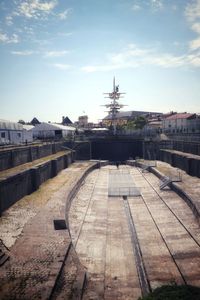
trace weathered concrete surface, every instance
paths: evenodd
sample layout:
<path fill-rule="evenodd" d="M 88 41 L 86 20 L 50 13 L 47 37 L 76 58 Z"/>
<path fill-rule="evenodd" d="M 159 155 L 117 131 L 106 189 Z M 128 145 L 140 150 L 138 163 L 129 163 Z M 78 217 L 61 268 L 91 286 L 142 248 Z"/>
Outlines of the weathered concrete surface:
<path fill-rule="evenodd" d="M 174 182 L 173 185 L 182 191 L 187 195 L 188 195 L 190 200 L 192 202 L 192 206 L 189 202 L 187 202 L 193 211 L 193 212 L 199 221 L 200 224 L 200 180 L 198 177 L 194 177 L 189 175 L 185 172 L 181 170 L 178 170 L 178 172 L 181 172 L 182 181 L 180 182 Z M 177 168 L 173 167 L 167 163 L 158 161 L 160 162 L 157 162 L 157 167 L 153 168 L 151 168 L 160 173 L 160 174 L 165 176 L 174 177 L 177 172 Z"/>
<path fill-rule="evenodd" d="M 169 189 L 160 191 L 159 186 L 159 181 L 152 173 L 142 173 L 138 171 L 138 177 L 134 176 L 136 183 L 139 179 L 138 185 L 142 181 L 145 187 L 140 189 L 146 206 L 170 253 L 184 281 L 188 284 L 200 286 L 200 235 L 196 236 L 199 231 L 199 225 L 190 209 L 178 195 Z M 159 247 L 154 249 L 154 253 L 160 253 L 161 243 L 159 243 Z M 173 275 L 175 283 L 177 281 L 176 276 Z M 150 239 L 153 237 L 148 233 Z M 159 264 L 162 266 L 162 259 Z M 164 272 L 161 266 L 162 275 Z M 179 277 L 179 282 L 182 280 Z M 145 177 L 146 183 L 144 180 Z"/>
<path fill-rule="evenodd" d="M 69 219 L 70 230 L 73 242 L 81 261 L 87 268 L 89 275 L 88 285 L 83 299 L 137 299 L 141 293 L 140 286 L 133 249 L 131 242 L 131 233 L 129 229 L 122 197 L 108 197 L 108 171 L 115 166 L 107 166 L 98 171 L 94 171 L 87 177 L 83 186 L 72 203 Z M 119 167 L 130 170 L 136 185 L 141 190 L 141 196 L 133 197 L 127 197 L 139 242 L 150 287 L 153 289 L 164 284 L 181 284 L 185 283 L 200 286 L 200 243 L 199 224 L 187 204 L 175 193 L 169 189 L 160 192 L 158 178 L 150 173 L 142 173 L 139 169 L 126 166 Z"/>
<path fill-rule="evenodd" d="M 55 154 L 49 155 L 45 157 L 38 159 L 34 160 L 34 161 L 23 164 L 20 165 L 12 168 L 10 168 L 6 170 L 0 171 L 0 180 L 5 179 L 5 178 L 13 176 L 31 168 L 44 163 L 50 160 L 58 158 L 69 152 L 70 151 L 61 151 Z"/>
<path fill-rule="evenodd" d="M 11 146 L 5 147 L 1 147 L 0 150 L 0 171 L 15 167 L 16 166 L 27 163 L 40 158 L 62 151 L 63 142 L 58 142 L 52 143 L 48 142 L 46 143 L 42 143 L 34 144 L 26 146 L 21 146 L 9 147 Z"/>
<path fill-rule="evenodd" d="M 0 226 L 3 228 L 14 219 L 14 225 L 12 229 L 12 234 L 15 234 L 15 229 L 18 223 L 21 229 L 17 234 L 17 238 L 11 241 L 12 246 L 9 253 L 10 257 L 10 261 L 0 268 L 0 299 L 49 299 L 50 295 L 54 299 L 61 299 L 64 291 L 66 292 L 66 300 L 72 297 L 74 293 L 77 295 L 78 288 L 77 279 L 81 273 L 84 280 L 84 270 L 81 266 L 71 245 L 71 239 L 68 230 L 54 230 L 53 219 L 65 219 L 66 200 L 72 189 L 80 180 L 80 179 L 89 168 L 93 167 L 95 163 L 86 162 L 81 164 L 76 163 L 67 169 L 63 170 L 53 181 L 53 185 L 46 183 L 45 190 L 36 192 L 27 199 L 23 199 L 16 204 L 15 210 L 12 208 L 6 212 L 3 219 L 0 219 Z M 10 241 L 5 234 L 1 238 L 4 243 L 8 245 Z M 26 211 L 30 212 L 29 217 L 26 217 L 25 223 L 23 219 L 26 214 Z M 76 299 L 80 297 L 80 292 Z M 43 196 L 41 200 L 40 196 Z"/>
<path fill-rule="evenodd" d="M 123 197 L 108 197 L 108 171 L 117 167 L 113 166 L 103 167 L 94 171 L 88 176 L 72 203 L 69 220 L 71 238 L 67 230 L 55 231 L 53 225 L 53 219 L 64 219 L 67 199 L 73 196 L 72 189 L 75 184 L 81 185 L 80 179 L 90 168 L 94 167 L 95 162 L 86 162 L 84 163 L 76 163 L 63 171 L 59 175 L 43 184 L 38 191 L 22 199 L 7 211 L 0 220 L 0 230 L 6 228 L 7 224 L 13 223 L 13 227 L 8 228 L 0 238 L 10 249 L 10 261 L 0 268 L 0 299 L 64 299 L 79 299 L 81 294 L 85 276 L 85 269 L 81 267 L 80 261 L 88 270 L 88 283 L 83 299 L 137 299 L 141 294 L 141 290 L 131 236 L 125 211 Z M 185 202 L 175 193 L 169 189 L 159 190 L 159 180 L 152 173 L 142 173 L 139 169 L 121 165 L 120 168 L 129 170 L 136 185 L 141 190 L 141 196 L 128 198 L 131 213 L 135 226 L 149 282 L 152 289 L 163 284 L 178 283 L 186 282 L 200 287 L 200 234 L 199 225 L 192 212 Z M 164 167 L 165 163 L 158 163 L 157 168 Z M 200 180 L 191 176 L 191 185 L 194 180 Z M 76 252 L 70 243 L 72 238 Z M 7 235 L 9 231 L 13 232 L 8 239 Z M 19 226 L 20 228 L 15 237 L 15 232 Z M 79 260 L 76 253 L 80 256 Z"/>
<path fill-rule="evenodd" d="M 84 294 L 84 299 L 137 299 L 141 294 L 132 248 L 131 241 L 122 198 L 108 198 L 108 169 L 112 169 L 116 167 L 109 166 L 101 169 L 97 171 L 93 171 L 86 180 L 84 185 L 73 201 L 69 217 L 69 222 L 71 235 L 81 262 L 86 266 L 89 274 L 89 280 L 87 288 Z"/>
<path fill-rule="evenodd" d="M 161 149 L 160 152 L 160 160 L 166 162 L 175 167 L 177 167 L 183 170 L 190 175 L 200 177 L 200 156 L 192 154 L 174 150 Z"/>
<path fill-rule="evenodd" d="M 17 201 L 26 195 L 29 194 L 38 189 L 41 184 L 47 180 L 57 175 L 59 171 L 67 167 L 72 161 L 72 154 L 70 151 L 66 152 L 62 151 L 62 152 L 52 155 L 46 157 L 42 159 L 36 160 L 33 162 L 29 163 L 4 171 L 0 171 L 0 214 L 12 205 Z"/>

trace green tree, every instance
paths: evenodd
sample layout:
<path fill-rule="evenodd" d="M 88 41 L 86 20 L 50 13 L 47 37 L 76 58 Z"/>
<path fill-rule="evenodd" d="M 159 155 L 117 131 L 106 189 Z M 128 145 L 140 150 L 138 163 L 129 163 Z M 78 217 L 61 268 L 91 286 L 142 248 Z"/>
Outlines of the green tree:
<path fill-rule="evenodd" d="M 136 129 L 142 129 L 147 123 L 147 119 L 143 116 L 139 116 L 134 120 L 135 128 Z"/>
<path fill-rule="evenodd" d="M 21 119 L 17 122 L 23 125 L 25 124 L 25 121 Z"/>

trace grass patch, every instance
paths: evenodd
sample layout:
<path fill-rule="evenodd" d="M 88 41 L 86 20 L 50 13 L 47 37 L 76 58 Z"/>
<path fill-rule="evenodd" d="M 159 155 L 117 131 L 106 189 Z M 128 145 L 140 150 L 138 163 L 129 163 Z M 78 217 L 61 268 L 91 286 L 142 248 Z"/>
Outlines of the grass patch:
<path fill-rule="evenodd" d="M 163 286 L 156 289 L 153 292 L 146 296 L 142 298 L 137 299 L 139 300 L 200 300 L 200 288 L 191 286 L 189 285 L 184 285 L 180 286 L 174 285 L 170 285 L 172 286 Z"/>

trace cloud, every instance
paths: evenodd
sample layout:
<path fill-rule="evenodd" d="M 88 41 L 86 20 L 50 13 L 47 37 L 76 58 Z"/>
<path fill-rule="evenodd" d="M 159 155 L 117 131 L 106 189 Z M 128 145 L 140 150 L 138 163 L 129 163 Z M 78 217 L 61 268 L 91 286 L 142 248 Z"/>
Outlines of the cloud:
<path fill-rule="evenodd" d="M 9 26 L 13 25 L 13 16 L 12 15 L 8 15 L 7 17 L 6 15 L 5 21 L 6 19 L 6 24 Z"/>
<path fill-rule="evenodd" d="M 8 44 L 13 43 L 15 43 L 13 44 L 19 43 L 19 38 L 17 34 L 13 34 L 10 36 L 9 36 L 5 33 L 0 32 L 0 42 Z"/>
<path fill-rule="evenodd" d="M 191 51 L 195 51 L 199 49 L 200 49 L 200 0 L 196 0 L 188 4 L 187 5 L 185 11 L 185 15 L 189 23 L 192 30 L 193 31 L 198 34 L 197 38 L 194 39 L 189 42 L 189 47 Z"/>
<path fill-rule="evenodd" d="M 190 41 L 189 45 L 191 50 L 195 50 L 200 49 L 200 37 L 198 37 L 198 38 L 191 41 Z"/>
<path fill-rule="evenodd" d="M 120 66 L 109 64 L 107 65 L 98 65 L 94 66 L 90 65 L 82 67 L 81 70 L 82 71 L 87 73 L 102 72 L 112 71 L 118 69 L 120 69 Z"/>
<path fill-rule="evenodd" d="M 118 69 L 127 69 L 140 67 L 149 65 L 157 67 L 166 68 L 174 68 L 186 66 L 199 67 L 200 65 L 200 53 L 192 54 L 188 53 L 181 55 L 177 56 L 170 53 L 162 53 L 158 52 L 158 50 L 150 48 L 142 49 L 133 44 L 130 44 L 124 49 L 120 52 L 111 54 L 107 56 L 107 60 L 104 64 L 88 65 L 84 66 L 80 69 L 84 72 L 89 73 L 95 72 L 110 71 Z"/>
<path fill-rule="evenodd" d="M 142 9 L 142 6 L 140 4 L 136 3 L 134 3 L 131 8 L 133 11 L 138 11 Z"/>
<path fill-rule="evenodd" d="M 53 64 L 54 67 L 60 70 L 67 70 L 71 69 L 71 65 L 67 64 L 55 63 L 57 64 Z"/>
<path fill-rule="evenodd" d="M 151 7 L 155 10 L 160 10 L 164 7 L 163 2 L 162 0 L 151 0 L 150 3 Z"/>
<path fill-rule="evenodd" d="M 51 58 L 56 57 L 60 57 L 64 56 L 70 52 L 66 50 L 62 50 L 64 51 L 48 51 L 45 53 L 45 57 Z"/>
<path fill-rule="evenodd" d="M 58 32 L 57 35 L 67 37 L 71 36 L 74 34 L 71 32 Z"/>
<path fill-rule="evenodd" d="M 24 0 L 26 1 L 22 1 L 18 7 L 16 13 L 15 11 L 14 15 L 26 16 L 24 17 L 38 19 L 45 15 L 49 14 L 54 8 L 57 4 L 57 0 L 42 2 L 39 0 Z"/>
<path fill-rule="evenodd" d="M 200 67 L 200 52 L 198 55 L 194 55 L 193 53 L 193 55 L 189 55 L 188 58 L 188 62 L 195 67 Z"/>
<path fill-rule="evenodd" d="M 23 51 L 11 51 L 11 54 L 21 56 L 29 56 L 36 53 L 35 51 L 25 50 Z"/>
<path fill-rule="evenodd" d="M 199 23 L 195 22 L 197 23 L 193 23 L 191 27 L 191 29 L 195 32 L 200 34 L 200 21 Z"/>
<path fill-rule="evenodd" d="M 200 0 L 196 0 L 189 3 L 188 3 L 185 10 L 185 14 L 189 21 L 194 21 L 199 18 L 200 18 Z"/>
<path fill-rule="evenodd" d="M 135 0 L 131 7 L 132 10 L 136 12 L 137 11 L 141 10 L 145 8 L 149 9 L 150 7 L 150 10 L 154 11 L 158 11 L 164 8 L 163 0 L 149 0 L 143 1 Z"/>
<path fill-rule="evenodd" d="M 69 9 L 67 9 L 64 11 L 58 14 L 58 16 L 60 20 L 64 20 L 67 19 L 70 14 L 71 14 L 72 10 L 70 7 Z"/>

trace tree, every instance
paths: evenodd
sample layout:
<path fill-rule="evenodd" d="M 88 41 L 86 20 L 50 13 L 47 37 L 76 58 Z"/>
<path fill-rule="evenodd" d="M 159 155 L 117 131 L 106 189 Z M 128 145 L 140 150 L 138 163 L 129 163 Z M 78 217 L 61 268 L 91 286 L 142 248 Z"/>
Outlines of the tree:
<path fill-rule="evenodd" d="M 21 119 L 17 122 L 23 125 L 25 125 L 25 121 Z"/>
<path fill-rule="evenodd" d="M 143 116 L 138 116 L 134 121 L 135 125 L 135 129 L 142 129 L 147 123 L 147 121 L 145 117 Z"/>

